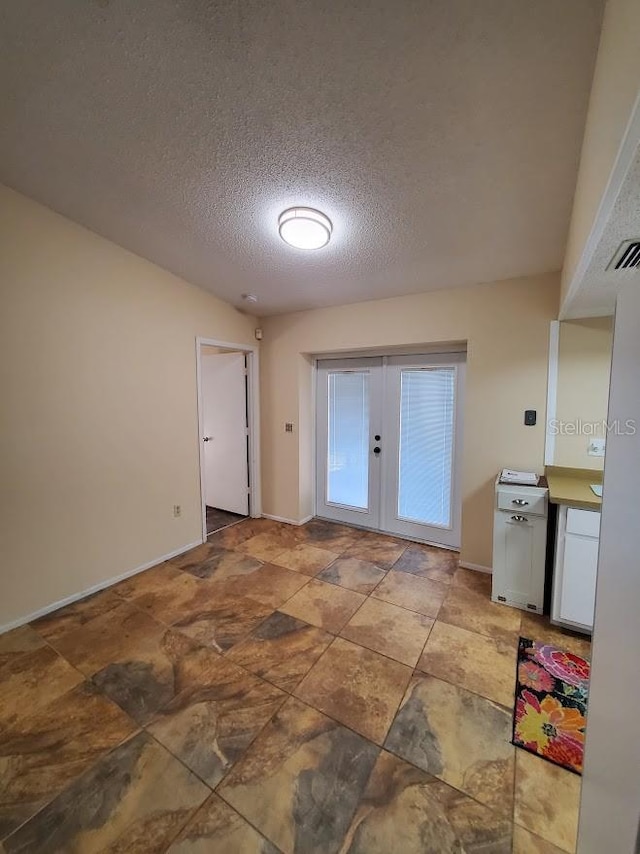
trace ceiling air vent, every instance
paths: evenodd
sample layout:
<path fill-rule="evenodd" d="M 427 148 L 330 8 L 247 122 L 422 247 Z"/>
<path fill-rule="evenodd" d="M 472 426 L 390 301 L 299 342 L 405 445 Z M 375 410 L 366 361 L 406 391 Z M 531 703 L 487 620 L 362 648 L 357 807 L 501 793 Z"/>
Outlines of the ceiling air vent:
<path fill-rule="evenodd" d="M 640 238 L 637 239 L 627 240 L 621 243 L 607 267 L 608 270 L 636 269 L 640 269 Z"/>

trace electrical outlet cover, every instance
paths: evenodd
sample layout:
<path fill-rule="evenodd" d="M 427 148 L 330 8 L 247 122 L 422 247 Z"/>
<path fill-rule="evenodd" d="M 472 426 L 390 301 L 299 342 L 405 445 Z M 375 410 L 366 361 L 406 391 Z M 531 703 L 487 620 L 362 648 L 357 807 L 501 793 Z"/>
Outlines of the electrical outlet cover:
<path fill-rule="evenodd" d="M 587 454 L 590 456 L 594 456 L 601 457 L 605 455 L 605 438 L 591 438 L 587 448 Z"/>

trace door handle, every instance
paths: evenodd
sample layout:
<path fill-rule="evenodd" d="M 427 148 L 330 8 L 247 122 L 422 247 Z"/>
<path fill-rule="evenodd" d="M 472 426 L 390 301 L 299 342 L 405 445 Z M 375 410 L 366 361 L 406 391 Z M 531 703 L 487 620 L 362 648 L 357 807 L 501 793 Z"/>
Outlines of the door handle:
<path fill-rule="evenodd" d="M 381 452 L 381 448 L 377 446 L 373 448 L 373 453 L 377 455 L 379 455 Z"/>
<path fill-rule="evenodd" d="M 511 520 L 515 521 L 516 522 L 528 522 L 528 518 L 522 515 L 513 515 L 512 517 L 511 515 Z"/>
<path fill-rule="evenodd" d="M 213 437 L 209 436 L 205 436 L 207 437 L 203 437 L 203 442 L 207 442 L 212 441 Z"/>

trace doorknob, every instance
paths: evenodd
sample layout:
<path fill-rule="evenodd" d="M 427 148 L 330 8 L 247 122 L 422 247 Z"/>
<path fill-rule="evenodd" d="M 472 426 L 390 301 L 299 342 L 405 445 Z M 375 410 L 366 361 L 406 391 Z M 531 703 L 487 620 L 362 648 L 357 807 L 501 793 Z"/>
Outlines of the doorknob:
<path fill-rule="evenodd" d="M 208 442 L 212 440 L 214 438 L 210 436 L 205 436 L 207 437 L 203 437 L 203 442 Z"/>
<path fill-rule="evenodd" d="M 381 448 L 377 446 L 373 448 L 373 450 L 374 454 L 379 455 L 381 452 Z"/>

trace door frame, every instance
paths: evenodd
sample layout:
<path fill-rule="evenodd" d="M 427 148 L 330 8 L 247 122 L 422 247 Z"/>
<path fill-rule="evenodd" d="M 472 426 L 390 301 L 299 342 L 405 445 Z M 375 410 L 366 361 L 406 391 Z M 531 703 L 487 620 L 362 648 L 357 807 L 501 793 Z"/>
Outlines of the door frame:
<path fill-rule="evenodd" d="M 464 415 L 466 404 L 466 370 L 468 358 L 468 348 L 465 340 L 382 347 L 374 347 L 352 350 L 317 352 L 311 354 L 312 432 L 312 442 L 313 452 L 311 456 L 312 492 L 312 518 L 318 516 L 317 489 L 317 479 L 321 475 L 317 462 L 317 426 L 318 410 L 317 406 L 318 370 L 318 362 L 329 360 L 356 359 L 372 357 L 383 357 L 383 363 L 386 358 L 401 356 L 414 357 L 424 356 L 448 358 L 462 363 L 463 376 L 460 390 L 460 409 Z M 456 476 L 459 499 L 458 512 L 460 516 L 459 529 L 462 537 L 462 526 L 461 521 L 463 497 L 462 486 L 464 432 L 464 418 L 456 419 L 456 428 L 455 433 L 460 455 Z M 424 539 L 418 539 L 407 534 L 393 533 L 388 535 L 407 540 L 420 542 L 447 550 L 459 551 L 460 547 L 451 546 Z M 382 501 L 385 501 L 385 486 L 383 482 L 382 487 Z M 361 527 L 349 521 L 349 527 Z M 361 528 L 368 531 L 373 529 Z M 383 534 L 388 533 L 380 529 Z"/>
<path fill-rule="evenodd" d="M 262 516 L 261 472 L 260 459 L 260 409 L 259 386 L 259 350 L 257 346 L 230 342 L 197 336 L 195 341 L 196 347 L 197 422 L 197 430 L 202 526 L 202 543 L 207 541 L 204 454 L 202 438 L 203 433 L 202 356 L 202 346 L 212 346 L 231 351 L 240 351 L 245 354 L 247 363 L 247 407 L 248 435 L 249 515 L 254 519 Z"/>

